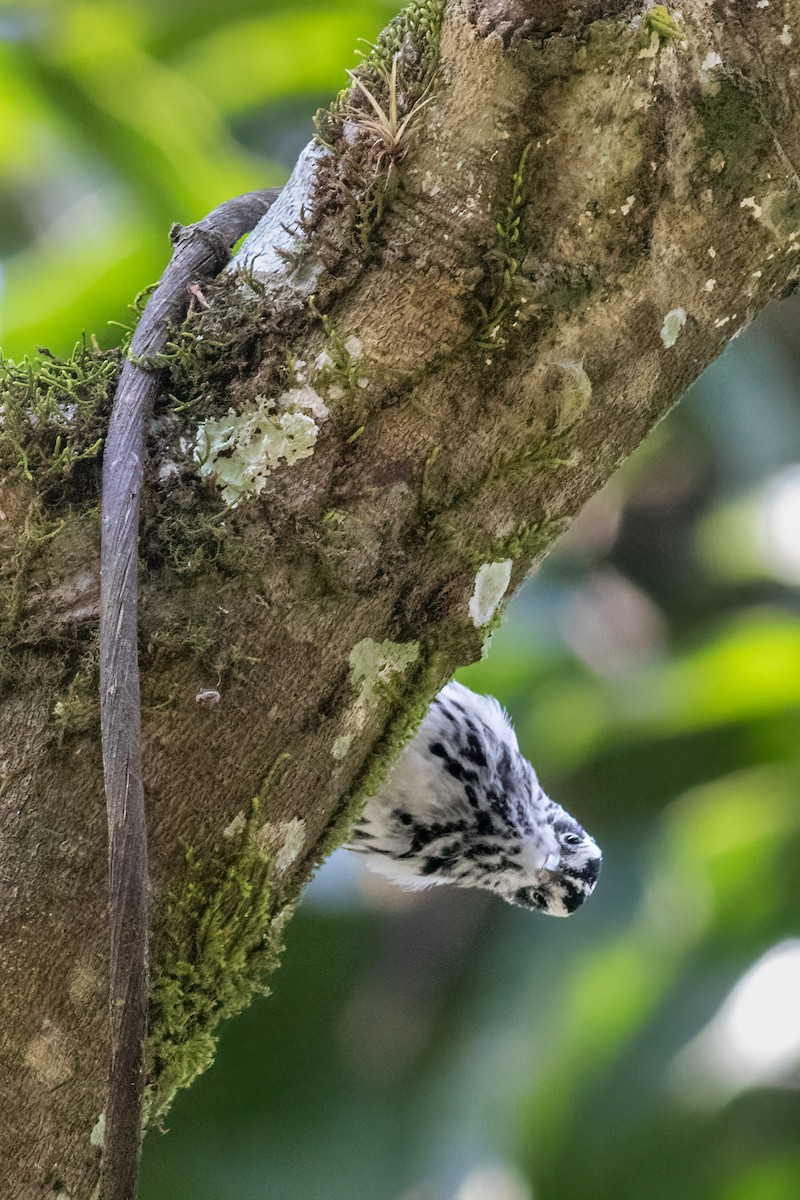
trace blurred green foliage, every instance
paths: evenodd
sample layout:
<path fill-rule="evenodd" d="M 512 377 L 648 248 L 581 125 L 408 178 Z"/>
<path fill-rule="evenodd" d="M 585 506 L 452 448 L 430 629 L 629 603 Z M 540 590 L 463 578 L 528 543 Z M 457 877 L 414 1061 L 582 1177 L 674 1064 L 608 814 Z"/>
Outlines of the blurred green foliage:
<path fill-rule="evenodd" d="M 282 183 L 297 152 L 312 133 L 312 113 L 345 83 L 344 67 L 354 65 L 358 37 L 374 38 L 394 10 L 385 0 L 261 3 L 239 0 L 223 5 L 203 1 L 166 4 L 104 0 L 86 3 L 54 1 L 0 6 L 0 343 L 8 356 L 16 356 L 45 341 L 58 354 L 70 350 L 82 328 L 96 332 L 105 347 L 109 320 L 127 321 L 127 305 L 138 292 L 159 277 L 169 251 L 169 225 L 197 220 L 220 202 L 244 191 Z"/>
<path fill-rule="evenodd" d="M 225 1029 L 218 1062 L 171 1110 L 169 1136 L 150 1134 L 144 1154 L 142 1200 L 310 1200 L 573 1200 L 794 1200 L 800 1192 L 800 1036 L 766 1055 L 788 1009 L 800 1028 L 800 975 L 734 1026 L 722 1020 L 741 980 L 780 942 L 794 953 L 800 915 L 800 399 L 796 300 L 774 309 L 729 350 L 581 518 L 543 569 L 516 600 L 485 661 L 463 672 L 464 682 L 502 698 L 547 789 L 585 822 L 606 850 L 604 875 L 593 899 L 569 923 L 537 918 L 475 893 L 404 895 L 363 876 L 343 851 L 324 867 L 289 930 L 285 964 L 274 978 L 274 992 Z M 0 343 L 14 356 L 42 344 L 64 353 L 84 328 L 111 345 L 136 293 L 159 276 L 171 221 L 191 221 L 235 192 L 281 182 L 311 130 L 312 113 L 341 87 L 359 37 L 372 39 L 394 10 L 389 3 L 229 1 L 51 3 L 0 6 Z"/>

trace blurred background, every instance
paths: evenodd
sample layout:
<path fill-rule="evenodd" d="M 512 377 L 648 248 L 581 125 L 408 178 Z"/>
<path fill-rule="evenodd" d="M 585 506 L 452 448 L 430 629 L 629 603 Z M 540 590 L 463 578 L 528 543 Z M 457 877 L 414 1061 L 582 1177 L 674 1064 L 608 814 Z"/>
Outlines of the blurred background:
<path fill-rule="evenodd" d="M 800 305 L 792 298 L 774 307 L 731 346 L 583 514 L 546 564 L 515 599 L 485 661 L 461 673 L 464 682 L 501 698 L 546 789 L 584 822 L 606 851 L 602 881 L 587 907 L 566 923 L 518 911 L 477 892 L 405 894 L 366 874 L 342 851 L 322 868 L 291 925 L 273 993 L 224 1030 L 216 1065 L 173 1105 L 166 1135 L 151 1132 L 145 1146 L 141 1200 L 670 1200 L 798 1200 L 800 1182 Z M 169 224 L 194 220 L 239 191 L 282 183 L 311 130 L 311 114 L 342 86 L 360 37 L 372 40 L 396 9 L 392 3 L 285 0 L 59 3 L 0 4 L 0 346 L 14 358 L 43 345 L 63 354 L 84 328 L 113 345 L 137 292 L 158 278 L 168 253 Z"/>

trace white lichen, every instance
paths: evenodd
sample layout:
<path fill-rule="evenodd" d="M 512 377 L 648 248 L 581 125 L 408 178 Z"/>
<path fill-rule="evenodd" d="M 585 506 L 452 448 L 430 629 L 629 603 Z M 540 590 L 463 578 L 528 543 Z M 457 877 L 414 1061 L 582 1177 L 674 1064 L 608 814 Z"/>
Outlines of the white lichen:
<path fill-rule="evenodd" d="M 642 60 L 655 59 L 658 53 L 660 46 L 660 38 L 658 34 L 655 30 L 651 30 L 650 35 L 649 43 L 647 47 L 640 50 L 637 57 Z"/>
<path fill-rule="evenodd" d="M 297 817 L 275 823 L 267 822 L 258 830 L 258 843 L 266 853 L 273 857 L 273 864 L 277 873 L 284 873 L 298 858 L 304 849 L 306 836 L 306 824 L 304 819 Z"/>
<path fill-rule="evenodd" d="M 92 1129 L 90 1135 L 90 1141 L 92 1145 L 100 1149 L 104 1149 L 105 1141 L 106 1117 L 104 1112 L 101 1112 L 96 1123 Z"/>
<path fill-rule="evenodd" d="M 476 628 L 483 628 L 491 621 L 509 586 L 512 568 L 512 559 L 483 564 L 477 573 L 473 593 L 468 606 L 470 616 Z"/>
<path fill-rule="evenodd" d="M 687 317 L 686 311 L 682 307 L 678 307 L 668 312 L 664 317 L 662 327 L 660 332 L 661 340 L 666 350 L 673 346 L 686 323 Z"/>
<path fill-rule="evenodd" d="M 331 751 L 331 753 L 335 760 L 340 761 L 346 757 L 353 739 L 353 734 L 344 734 L 337 737 L 334 741 Z"/>
<path fill-rule="evenodd" d="M 751 210 L 753 216 L 756 220 L 760 220 L 763 214 L 763 209 L 755 200 L 754 196 L 750 196 L 743 199 L 740 203 L 740 208 L 747 208 Z"/>
<path fill-rule="evenodd" d="M 369 713 L 376 704 L 394 676 L 402 673 L 418 659 L 420 646 L 417 642 L 399 643 L 388 641 L 377 642 L 371 638 L 365 638 L 352 647 L 349 657 L 352 683 L 359 693 L 348 715 L 351 723 L 358 729 L 363 728 Z"/>
<path fill-rule="evenodd" d="M 714 75 L 722 65 L 722 59 L 719 53 L 714 50 L 709 50 L 700 65 L 699 74 L 700 81 L 702 85 L 707 85 L 715 82 Z"/>
<path fill-rule="evenodd" d="M 239 836 L 244 832 L 247 822 L 244 812 L 240 810 L 224 829 L 222 835 L 226 840 L 230 840 Z"/>
<path fill-rule="evenodd" d="M 282 462 L 291 465 L 311 455 L 319 433 L 319 424 L 306 412 L 299 411 L 298 396 L 312 390 L 304 388 L 287 393 L 276 402 L 259 396 L 257 404 L 238 413 L 231 409 L 226 417 L 206 420 L 200 424 L 197 431 L 194 454 L 202 475 L 213 477 L 221 490 L 223 500 L 231 507 L 238 505 L 243 498 L 260 494 L 270 474 Z M 307 396 L 302 407 L 309 407 Z"/>
<path fill-rule="evenodd" d="M 305 821 L 301 818 L 294 818 L 280 823 L 282 843 L 275 859 L 275 867 L 278 872 L 284 872 L 293 864 L 300 855 L 305 845 Z"/>
<path fill-rule="evenodd" d="M 290 410 L 299 408 L 308 411 L 320 422 L 324 421 L 329 415 L 329 410 L 320 394 L 311 386 L 307 383 L 303 383 L 303 385 L 292 389 L 282 395 L 279 402 L 282 407 Z"/>

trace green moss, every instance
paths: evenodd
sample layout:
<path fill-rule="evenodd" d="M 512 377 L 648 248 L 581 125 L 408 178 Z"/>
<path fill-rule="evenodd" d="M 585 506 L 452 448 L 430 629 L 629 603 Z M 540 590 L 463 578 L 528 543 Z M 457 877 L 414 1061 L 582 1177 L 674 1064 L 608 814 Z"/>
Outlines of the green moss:
<path fill-rule="evenodd" d="M 243 403 L 257 395 L 278 394 L 292 384 L 291 358 L 287 351 L 305 324 L 303 310 L 277 313 L 266 297 L 263 285 L 248 267 L 235 272 L 224 272 L 202 285 L 206 306 L 191 308 L 181 326 L 173 331 L 157 361 L 169 372 L 168 390 L 171 396 L 174 411 L 192 416 L 196 410 L 206 419 L 226 415 L 231 407 L 231 390 L 234 386 Z M 246 382 L 251 383 L 251 393 L 245 393 L 241 385 Z"/>
<path fill-rule="evenodd" d="M 388 108 L 387 79 L 390 74 L 396 56 L 400 56 L 413 70 L 413 78 L 403 79 L 404 87 L 403 103 L 407 111 L 415 104 L 430 85 L 439 62 L 441 29 L 447 0 L 412 0 L 384 29 L 366 55 L 360 52 L 362 60 L 357 71 L 358 76 L 378 100 Z M 332 147 L 337 131 L 337 120 L 357 96 L 352 95 L 357 89 L 345 88 L 339 94 L 329 109 L 317 111 L 315 122 L 319 139 L 324 144 Z"/>
<path fill-rule="evenodd" d="M 429 513 L 435 514 L 430 523 L 431 537 L 443 539 L 447 544 L 462 544 L 464 536 L 463 507 L 479 504 L 481 493 L 486 489 L 510 488 L 517 489 L 526 485 L 538 474 L 562 469 L 572 465 L 566 440 L 569 429 L 564 429 L 560 432 L 551 431 L 524 444 L 521 449 L 512 453 L 502 449 L 494 453 L 480 474 L 456 490 L 445 480 L 434 489 L 430 479 L 427 486 L 426 499 Z M 479 561 L 486 561 L 485 554 Z"/>
<path fill-rule="evenodd" d="M 90 682 L 80 670 L 74 676 L 66 690 L 55 703 L 53 710 L 53 717 L 57 732 L 59 743 L 63 743 L 65 739 L 97 729 L 99 722 L 99 702 L 97 693 L 96 680 Z"/>
<path fill-rule="evenodd" d="M 315 121 L 318 140 L 330 153 L 319 162 L 314 194 L 304 226 L 306 234 L 315 233 L 314 252 L 338 277 L 332 289 L 344 287 L 354 279 L 373 252 L 376 231 L 402 182 L 397 166 L 412 140 L 417 116 L 427 102 L 438 66 L 440 33 L 447 0 L 414 0 L 387 26 L 357 68 L 352 85 L 341 92 L 329 109 L 318 112 Z"/>
<path fill-rule="evenodd" d="M 78 493 L 81 466 L 98 457 L 121 364 L 121 354 L 117 351 L 103 351 L 89 346 L 83 337 L 69 358 L 59 359 L 42 350 L 36 359 L 25 358 L 20 364 L 0 359 L 0 470 L 6 478 L 35 482 L 39 495 L 51 505 L 74 498 Z"/>
<path fill-rule="evenodd" d="M 172 661 L 180 663 L 193 658 L 201 673 L 217 681 L 217 687 L 227 687 L 238 675 L 242 664 L 252 665 L 263 661 L 250 654 L 238 643 L 221 637 L 218 625 L 195 618 L 187 608 L 181 616 L 159 626 L 148 639 L 147 653 L 151 656 L 156 669 L 146 674 L 142 700 L 143 708 L 151 711 L 171 706 L 176 696 L 168 665 Z M 149 691 L 150 679 L 159 685 L 157 691 Z"/>
<path fill-rule="evenodd" d="M 509 332 L 515 310 L 521 299 L 517 281 L 520 263 L 518 250 L 522 212 L 526 161 L 531 148 L 531 142 L 524 147 L 512 180 L 511 194 L 504 216 L 496 225 L 498 241 L 489 257 L 494 260 L 495 266 L 493 273 L 496 281 L 494 294 L 489 306 L 481 305 L 482 315 L 482 324 L 477 336 L 477 344 L 483 352 L 503 349 L 507 344 Z"/>
<path fill-rule="evenodd" d="M 480 561 L 509 558 L 513 560 L 524 559 L 535 559 L 545 551 L 548 547 L 568 526 L 570 520 L 563 518 L 544 518 L 540 521 L 524 523 L 515 533 L 504 538 L 496 539 L 490 543 L 488 556 Z"/>
<path fill-rule="evenodd" d="M 522 559 L 534 561 L 543 555 L 553 541 L 563 532 L 569 523 L 568 519 L 543 516 L 540 520 L 522 523 L 513 533 L 498 539 L 476 521 L 467 539 L 461 525 L 444 520 L 437 524 L 436 536 L 450 551 L 455 550 L 460 560 L 475 571 L 487 562 Z"/>
<path fill-rule="evenodd" d="M 0 359 L 0 477 L 8 490 L 8 501 L 16 509 L 4 537 L 0 532 L 0 640 L 2 652 L 0 678 L 5 685 L 13 682 L 17 659 L 14 641 L 22 618 L 30 573 L 50 541 L 73 525 L 78 506 L 95 510 L 99 489 L 99 455 L 121 363 L 120 351 L 103 352 L 83 339 L 68 358 L 58 359 L 42 349 L 36 359 L 25 358 L 20 364 Z M 75 707 L 67 701 L 63 717 L 69 725 Z"/>
<path fill-rule="evenodd" d="M 394 56 L 401 52 L 414 52 L 425 69 L 419 81 L 422 88 L 427 85 L 438 63 L 441 29 L 447 0 L 412 0 L 381 33 L 370 54 L 365 59 L 365 64 L 381 66 L 386 70 L 390 69 Z"/>
<path fill-rule="evenodd" d="M 685 32 L 672 15 L 666 5 L 658 4 L 649 10 L 644 17 L 644 26 L 648 31 L 657 33 L 660 38 L 669 41 L 681 41 L 686 40 Z"/>
<path fill-rule="evenodd" d="M 281 948 L 281 934 L 288 912 L 275 879 L 272 857 L 258 839 L 260 800 L 254 799 L 250 817 L 229 839 L 230 851 L 204 864 L 191 849 L 186 852 L 183 879 L 165 900 L 162 930 L 157 944 L 152 982 L 146 1106 L 148 1122 L 156 1121 L 166 1113 L 178 1089 L 188 1085 L 213 1062 L 219 1023 L 244 1009 L 256 994 L 268 994 L 264 976 L 275 967 Z"/>
<path fill-rule="evenodd" d="M 148 517 L 145 533 L 150 555 L 158 548 L 177 575 L 189 578 L 206 576 L 211 569 L 221 565 L 233 541 L 239 541 L 224 521 L 229 512 L 221 503 L 219 512 L 208 514 L 201 510 L 209 503 L 205 497 L 202 506 L 198 501 L 191 507 L 178 507 L 173 493 L 170 506 L 154 505 L 154 513 Z"/>
<path fill-rule="evenodd" d="M 357 427 L 354 434 L 348 440 L 356 440 L 364 428 L 359 429 L 367 415 L 368 405 L 364 388 L 363 361 L 353 356 L 348 348 L 348 340 L 340 334 L 329 315 L 317 309 L 315 296 L 310 296 L 309 309 L 323 326 L 325 341 L 321 364 L 313 378 L 313 384 L 316 391 L 323 396 L 331 411 L 340 415 L 344 421 Z"/>

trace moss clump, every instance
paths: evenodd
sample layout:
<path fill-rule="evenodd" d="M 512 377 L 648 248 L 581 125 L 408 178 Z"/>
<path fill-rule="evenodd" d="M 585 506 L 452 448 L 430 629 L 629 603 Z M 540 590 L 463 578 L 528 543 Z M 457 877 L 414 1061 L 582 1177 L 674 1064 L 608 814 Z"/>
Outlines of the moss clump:
<path fill-rule="evenodd" d="M 77 508 L 95 507 L 99 496 L 99 457 L 122 359 L 121 351 L 101 351 L 82 338 L 69 358 L 59 359 L 42 349 L 37 358 L 16 363 L 0 358 L 0 477 L 8 495 L 3 505 L 15 508 L 14 517 L 0 533 L 0 640 L 6 643 L 0 665 L 0 682 L 12 684 L 18 667 L 12 642 L 24 614 L 27 578 L 50 541 L 69 528 L 74 528 Z M 64 721 L 71 722 L 72 701 L 65 701 Z"/>
<path fill-rule="evenodd" d="M 90 682 L 80 670 L 74 676 L 66 690 L 55 703 L 53 713 L 59 744 L 63 743 L 67 738 L 89 732 L 99 726 L 99 704 L 96 679 Z"/>
<path fill-rule="evenodd" d="M 39 496 L 50 505 L 77 498 L 80 493 L 81 467 L 99 456 L 122 358 L 120 351 L 103 351 L 89 345 L 84 337 L 67 359 L 59 359 L 43 350 L 35 361 L 27 358 L 18 364 L 0 358 L 0 470 L 6 478 L 35 482 Z"/>
<path fill-rule="evenodd" d="M 235 388 L 243 403 L 255 399 L 257 394 L 276 395 L 292 386 L 292 367 L 286 351 L 305 324 L 306 316 L 303 307 L 277 313 L 267 298 L 264 285 L 248 267 L 233 272 L 223 272 L 203 285 L 204 307 L 191 307 L 181 326 L 174 331 L 157 360 L 169 374 L 167 389 L 171 395 L 174 411 L 191 418 L 197 410 L 204 418 L 221 417 L 227 414 L 231 404 L 231 388 Z"/>
<path fill-rule="evenodd" d="M 272 857 L 258 840 L 259 799 L 254 799 L 250 817 L 233 836 L 226 858 L 202 863 L 191 849 L 186 852 L 183 882 L 166 898 L 162 931 L 157 946 L 152 984 L 146 1107 L 148 1123 L 165 1115 L 178 1089 L 187 1086 L 213 1062 L 219 1023 L 243 1010 L 257 994 L 269 993 L 263 977 L 277 965 L 283 924 L 289 915 L 276 882 Z"/>
<path fill-rule="evenodd" d="M 362 371 L 363 361 L 351 353 L 355 339 L 343 337 L 336 328 L 330 316 L 319 311 L 313 296 L 309 299 L 309 307 L 314 316 L 321 322 L 325 336 L 324 348 L 317 361 L 318 368 L 313 378 L 313 384 L 316 391 L 324 397 L 331 410 L 340 416 L 345 423 L 356 428 L 356 434 L 368 414 L 368 402 L 364 393 L 367 381 Z"/>
<path fill-rule="evenodd" d="M 535 559 L 542 554 L 555 539 L 563 533 L 570 521 L 566 518 L 543 518 L 542 520 L 523 524 L 516 532 L 506 537 L 487 541 L 487 547 L 490 559 Z M 470 546 L 476 558 L 480 556 L 476 545 Z"/>
<path fill-rule="evenodd" d="M 441 29 L 447 0 L 412 0 L 384 29 L 367 54 L 363 54 L 357 73 L 360 80 L 388 110 L 388 82 L 395 59 L 401 58 L 407 71 L 402 80 L 402 102 L 404 110 L 409 111 L 431 84 L 439 63 Z M 323 145 L 333 146 L 338 120 L 352 103 L 361 103 L 356 88 L 346 88 L 338 95 L 329 109 L 318 111 L 314 120 L 318 136 Z"/>
<path fill-rule="evenodd" d="M 517 306 L 522 301 L 517 279 L 517 275 L 521 264 L 519 252 L 520 227 L 524 194 L 526 161 L 532 145 L 528 142 L 523 149 L 515 172 L 512 178 L 512 191 L 504 216 L 495 226 L 498 240 L 489 257 L 495 264 L 493 274 L 495 281 L 494 294 L 488 306 L 481 304 L 482 323 L 477 336 L 477 344 L 483 352 L 505 349 Z"/>
<path fill-rule="evenodd" d="M 569 428 L 559 432 L 551 431 L 524 444 L 520 450 L 510 453 L 503 449 L 495 451 L 480 472 L 461 487 L 451 474 L 437 479 L 435 489 L 432 480 L 428 480 L 425 495 L 426 510 L 430 517 L 430 537 L 443 539 L 447 544 L 463 543 L 463 523 L 458 513 L 466 506 L 471 506 L 478 516 L 481 510 L 481 494 L 486 490 L 493 490 L 495 502 L 499 497 L 499 489 L 515 490 L 530 484 L 531 479 L 544 472 L 556 471 L 574 465 L 566 440 Z M 486 561 L 485 555 L 479 562 Z"/>
<path fill-rule="evenodd" d="M 447 0 L 412 0 L 382 32 L 365 61 L 366 65 L 382 66 L 386 70 L 390 69 L 394 55 L 414 53 L 424 69 L 419 83 L 422 89 L 429 83 L 438 64 L 441 29 Z"/>
<path fill-rule="evenodd" d="M 658 4 L 647 12 L 644 19 L 644 26 L 648 31 L 657 35 L 667 41 L 686 41 L 686 34 L 671 13 L 666 5 Z"/>
<path fill-rule="evenodd" d="M 304 227 L 307 234 L 315 234 L 314 251 L 336 276 L 338 288 L 350 284 L 374 251 L 374 234 L 401 183 L 400 172 L 394 168 L 408 148 L 419 111 L 425 106 L 439 63 L 440 35 L 446 0 L 413 0 L 385 29 L 358 66 L 352 86 L 341 92 L 329 109 L 318 112 L 315 120 L 318 141 L 330 152 L 319 163 L 311 208 Z"/>
<path fill-rule="evenodd" d="M 523 559 L 533 561 L 541 557 L 555 539 L 563 533 L 569 524 L 569 519 L 543 516 L 540 520 L 523 523 L 511 534 L 498 538 L 476 521 L 466 542 L 461 524 L 456 525 L 444 519 L 437 522 L 436 536 L 450 551 L 455 550 L 460 560 L 475 571 L 488 562 Z"/>

